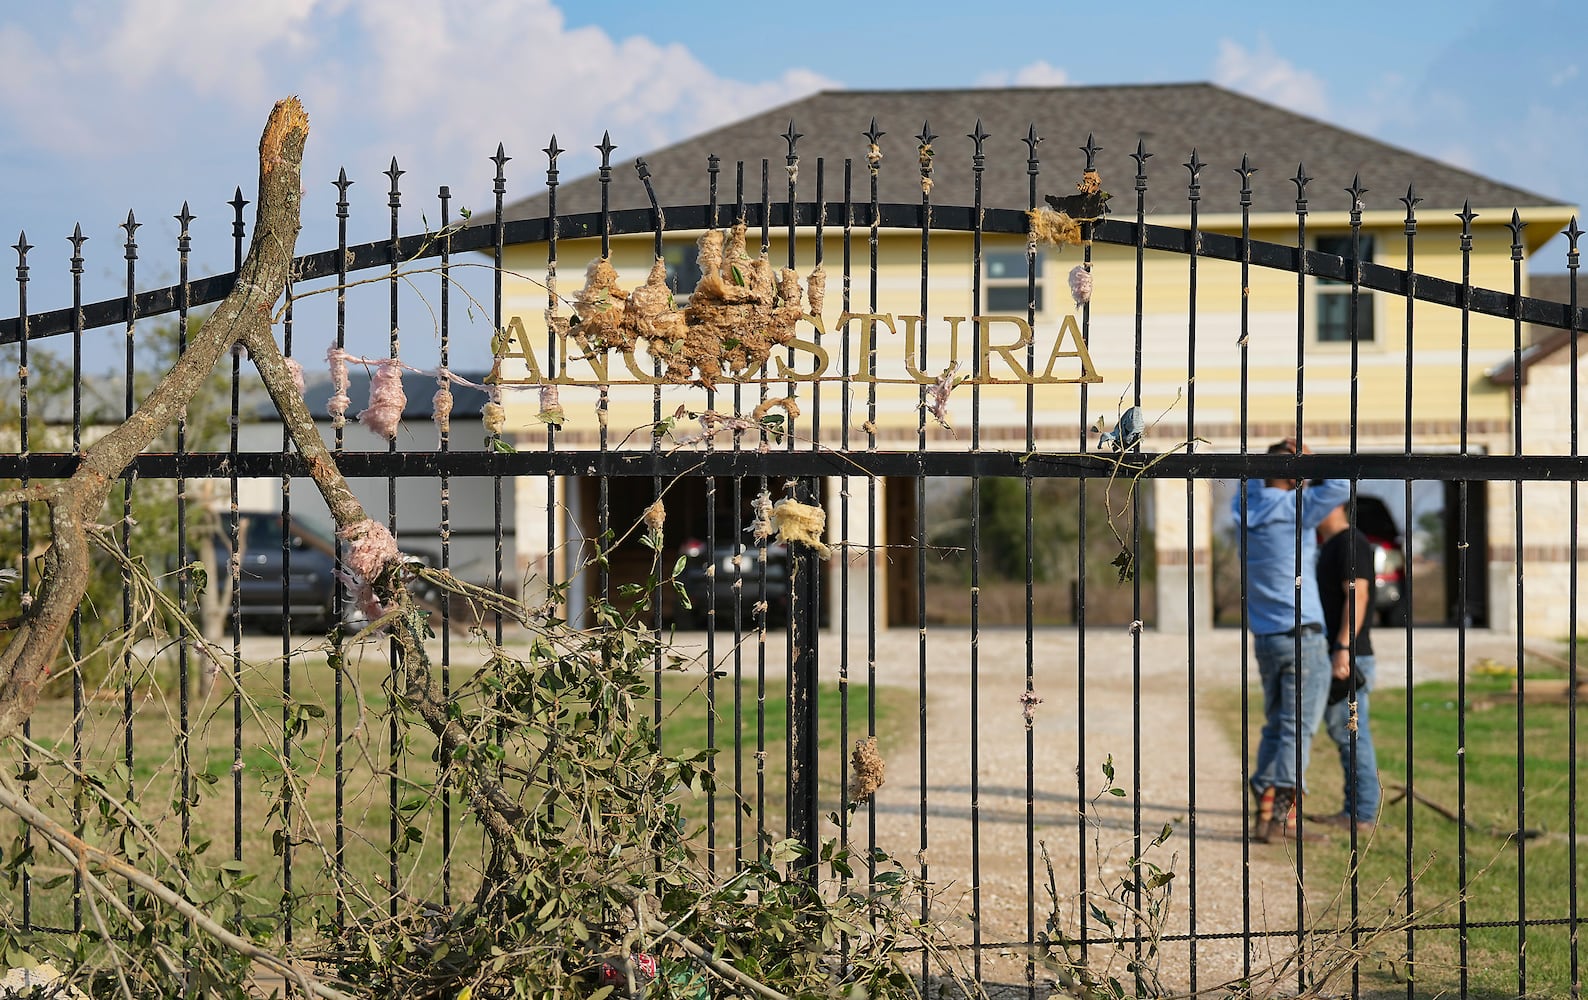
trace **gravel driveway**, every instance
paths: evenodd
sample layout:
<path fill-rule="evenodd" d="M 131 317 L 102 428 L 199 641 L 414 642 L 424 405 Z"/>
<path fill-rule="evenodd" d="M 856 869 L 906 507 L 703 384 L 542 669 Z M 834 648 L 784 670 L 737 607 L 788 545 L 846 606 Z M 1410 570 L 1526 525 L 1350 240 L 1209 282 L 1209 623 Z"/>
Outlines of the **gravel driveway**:
<path fill-rule="evenodd" d="M 1241 687 L 1241 634 L 1226 628 L 1186 636 L 1144 631 L 1137 638 L 1124 628 L 1087 629 L 1083 648 L 1076 629 L 1041 629 L 1034 638 L 1034 691 L 1041 699 L 1032 719 L 1033 841 L 1046 843 L 1069 913 L 1081 888 L 1097 891 L 1128 865 L 1138 803 L 1145 842 L 1171 821 L 1176 831 L 1151 859 L 1176 871 L 1167 933 L 1222 937 L 1164 944 L 1165 979 L 1189 987 L 1194 962 L 1196 985 L 1204 989 L 1243 974 L 1243 926 L 1277 935 L 1250 940 L 1254 970 L 1283 957 L 1296 942 L 1297 880 L 1292 847 L 1254 844 L 1243 849 L 1241 748 L 1215 710 Z M 1026 641 L 1023 629 L 982 630 L 976 638 L 978 672 L 972 685 L 970 631 L 936 627 L 926 632 L 926 854 L 931 878 L 952 904 L 936 912 L 957 919 L 973 912 L 972 888 L 979 885 L 982 943 L 1026 941 L 1028 906 L 1040 931 L 1050 908 L 1039 858 L 1034 889 L 1028 890 L 1027 742 L 1021 695 L 1025 688 Z M 907 734 L 880 748 L 888 763 L 886 784 L 877 794 L 878 845 L 897 857 L 911 859 L 921 847 L 921 750 L 912 718 Z M 913 630 L 891 630 L 878 638 L 877 682 L 919 690 L 920 634 Z M 1452 630 L 1417 630 L 1414 681 L 1455 678 L 1458 635 Z M 1375 630 L 1379 687 L 1403 686 L 1408 678 L 1404 631 Z M 1078 767 L 1089 799 L 1102 788 L 1101 765 L 1110 754 L 1124 794 L 1092 811 L 1098 828 L 1087 830 L 1079 817 Z M 987 949 L 981 970 L 984 982 L 1023 983 L 1024 957 L 1011 947 Z M 1515 654 L 1514 637 L 1469 630 L 1465 658 L 1506 660 Z M 836 678 L 846 643 L 829 631 L 820 643 L 824 678 Z M 866 637 L 852 635 L 847 644 L 850 676 L 864 677 Z M 1306 849 L 1346 851 L 1344 837 Z M 1078 876 L 1083 848 L 1091 876 L 1087 885 Z M 1135 784 L 1135 748 L 1140 742 L 1141 777 Z M 1313 917 L 1329 900 L 1307 899 Z M 968 915 L 962 924 L 967 942 L 975 933 Z"/>

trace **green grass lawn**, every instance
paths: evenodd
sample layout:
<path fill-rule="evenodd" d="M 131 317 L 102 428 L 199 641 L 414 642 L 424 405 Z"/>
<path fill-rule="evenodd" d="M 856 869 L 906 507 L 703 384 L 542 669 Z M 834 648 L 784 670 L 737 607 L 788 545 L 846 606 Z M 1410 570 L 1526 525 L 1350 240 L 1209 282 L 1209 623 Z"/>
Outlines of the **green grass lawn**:
<path fill-rule="evenodd" d="M 1418 930 L 1411 938 L 1416 996 L 1456 995 L 1460 982 L 1462 922 L 1465 930 L 1469 996 L 1516 997 L 1525 960 L 1527 996 L 1570 996 L 1572 954 L 1568 925 L 1573 885 L 1581 882 L 1588 843 L 1578 843 L 1577 873 L 1571 870 L 1568 787 L 1574 766 L 1581 782 L 1585 758 L 1583 711 L 1578 712 L 1575 762 L 1570 741 L 1571 716 L 1563 697 L 1545 701 L 1546 692 L 1564 692 L 1564 676 L 1527 676 L 1528 701 L 1519 706 L 1510 676 L 1473 676 L 1467 681 L 1462 702 L 1456 683 L 1433 683 L 1372 693 L 1371 722 L 1385 794 L 1377 833 L 1364 845 L 1354 880 L 1346 835 L 1306 852 L 1306 878 L 1316 925 L 1350 926 L 1354 901 L 1357 927 L 1378 928 L 1412 910 L 1423 924 L 1452 925 L 1449 929 Z M 1373 942 L 1361 967 L 1365 988 L 1405 990 L 1407 935 L 1398 931 Z M 1308 774 L 1312 812 L 1332 812 L 1340 804 L 1341 768 L 1331 739 L 1319 734 Z M 1410 782 L 1420 796 L 1456 812 L 1463 806 L 1472 828 L 1465 829 L 1430 806 L 1401 797 L 1394 786 Z M 1558 920 L 1558 924 L 1526 927 L 1525 940 L 1515 927 L 1484 927 L 1480 924 L 1514 922 L 1524 913 L 1528 920 Z M 1588 814 L 1579 788 L 1578 837 L 1588 833 Z M 1231 732 L 1238 732 L 1238 705 L 1234 705 Z M 1520 825 L 1528 830 L 1527 838 L 1514 836 Z M 1519 822 L 1518 787 L 1525 818 Z"/>
<path fill-rule="evenodd" d="M 291 699 L 283 697 L 281 660 L 259 658 L 245 668 L 241 714 L 224 683 L 209 698 L 190 698 L 188 766 L 192 791 L 186 811 L 180 806 L 179 699 L 173 683 L 140 682 L 133 696 L 132 767 L 127 770 L 123 694 L 118 684 L 91 699 L 83 716 L 81 743 L 86 769 L 107 775 L 117 792 L 132 784 L 144 818 L 167 843 L 178 844 L 185 821 L 191 843 L 211 842 L 206 857 L 218 862 L 239 852 L 271 902 L 288 876 L 281 847 L 284 713 L 303 725 L 290 741 L 294 783 L 290 796 L 291 872 L 294 888 L 331 900 L 338 830 L 342 841 L 340 864 L 369 884 L 374 876 L 388 881 L 394 793 L 400 829 L 419 841 L 397 857 L 398 880 L 414 897 L 457 901 L 476 887 L 481 838 L 455 797 L 445 810 L 435 791 L 434 741 L 420 725 L 406 730 L 395 758 L 386 711 L 390 668 L 378 643 L 351 657 L 342 685 L 341 781 L 337 780 L 336 678 L 319 646 L 307 642 L 292 656 Z M 780 675 L 759 686 L 754 663 L 746 663 L 737 686 L 731 675 L 713 680 L 709 690 L 700 671 L 662 674 L 660 714 L 663 751 L 675 755 L 715 746 L 716 795 L 686 795 L 683 806 L 702 848 L 710 842 L 729 865 L 736 846 L 753 856 L 758 838 L 783 839 L 786 689 Z M 840 717 L 847 704 L 850 743 L 866 734 L 870 695 L 865 686 L 824 683 L 819 687 L 818 751 L 823 813 L 836 808 L 848 748 L 840 743 Z M 71 927 L 71 881 L 46 889 L 43 882 L 67 869 L 57 858 L 41 855 L 27 915 L 35 925 Z M 31 725 L 34 740 L 70 754 L 73 706 L 69 697 L 42 701 Z M 875 709 L 879 731 L 889 735 L 908 717 L 912 692 L 879 688 Z M 42 777 L 66 788 L 60 768 L 44 767 Z M 0 839 L 8 848 L 17 824 L 6 822 Z M 69 793 L 50 807 L 69 817 Z M 20 893 L 13 893 L 9 912 L 21 918 Z M 460 665 L 450 680 L 455 687 L 466 675 Z"/>

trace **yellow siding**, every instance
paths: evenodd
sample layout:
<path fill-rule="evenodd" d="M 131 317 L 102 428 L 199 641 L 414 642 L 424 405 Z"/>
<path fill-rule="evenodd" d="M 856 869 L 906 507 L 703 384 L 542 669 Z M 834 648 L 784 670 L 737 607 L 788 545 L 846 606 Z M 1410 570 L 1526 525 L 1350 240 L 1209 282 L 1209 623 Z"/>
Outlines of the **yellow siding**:
<path fill-rule="evenodd" d="M 1310 420 L 1349 420 L 1352 361 L 1350 345 L 1315 341 L 1316 283 L 1307 278 L 1299 292 L 1295 274 L 1253 267 L 1246 295 L 1247 409 L 1252 421 L 1293 421 L 1296 406 L 1298 333 L 1305 349 L 1304 392 Z M 1195 314 L 1197 420 L 1216 424 L 1238 420 L 1241 400 L 1242 282 L 1238 264 L 1198 258 Z M 1147 410 L 1163 410 L 1186 393 L 1191 365 L 1191 262 L 1180 254 L 1149 254 L 1141 271 L 1145 288 L 1142 323 L 1146 348 L 1142 383 Z M 1462 331 L 1460 310 L 1418 302 L 1414 307 L 1413 420 L 1456 420 L 1462 395 Z M 1092 325 L 1093 358 L 1111 385 L 1129 386 L 1134 349 L 1136 263 L 1131 248 L 1099 247 L 1096 254 Z M 1406 402 L 1406 301 L 1387 293 L 1367 293 L 1361 307 L 1374 309 L 1375 341 L 1359 344 L 1357 359 L 1358 417 L 1401 419 Z M 1483 372 L 1511 350 L 1514 329 L 1509 321 L 1473 315 L 1467 329 L 1469 419 L 1504 418 L 1509 398 L 1483 381 Z M 1509 234 L 1504 241 L 1482 240 L 1473 254 L 1472 281 L 1475 286 L 1510 288 Z M 1453 241 L 1448 251 L 1436 252 L 1421 244 L 1415 263 L 1420 273 L 1460 280 L 1461 258 Z M 1405 262 L 1385 254 L 1402 241 L 1399 230 L 1378 232 L 1379 262 L 1394 267 Z M 1257 233 L 1253 238 L 1285 243 L 1294 233 Z M 1184 399 L 1172 412 L 1185 410 Z"/>
<path fill-rule="evenodd" d="M 1297 383 L 1298 303 L 1304 310 L 1305 394 L 1308 423 L 1401 422 L 1406 403 L 1406 303 L 1384 292 L 1364 295 L 1364 306 L 1374 309 L 1376 340 L 1357 351 L 1358 410 L 1351 412 L 1352 356 L 1348 345 L 1315 342 L 1313 278 L 1299 288 L 1294 274 L 1253 267 L 1247 290 L 1234 263 L 1196 259 L 1195 378 L 1196 434 L 1227 438 L 1242 414 L 1242 301 L 1247 305 L 1245 405 L 1251 423 L 1287 425 L 1294 420 Z M 934 379 L 951 363 L 951 317 L 974 316 L 971 235 L 933 233 L 924 311 L 919 233 L 889 231 L 880 240 L 876 311 L 894 316 L 895 330 L 878 327 L 878 377 L 906 379 L 906 316 L 925 315 L 926 360 L 917 369 Z M 1088 332 L 1091 356 L 1102 381 L 1092 386 L 1043 384 L 1030 389 L 1038 426 L 1074 428 L 1113 416 L 1134 396 L 1137 273 L 1132 248 L 1094 246 L 1094 287 Z M 1191 261 L 1181 255 L 1153 253 L 1142 267 L 1142 406 L 1161 432 L 1183 436 L 1191 391 Z M 1414 420 L 1452 429 L 1461 414 L 1462 325 L 1459 310 L 1416 303 L 1412 379 Z M 1466 332 L 1468 422 L 1507 419 L 1509 396 L 1484 382 L 1483 372 L 1510 352 L 1514 328 L 1508 320 L 1472 316 Z M 1025 424 L 1028 389 L 1022 384 L 955 388 L 947 412 L 960 440 L 968 442 L 974 405 L 983 437 L 1004 438 Z M 681 406 L 696 413 L 709 407 L 705 389 L 680 386 L 613 386 L 607 423 L 614 444 Z M 1070 299 L 1065 275 L 1084 258 L 1080 247 L 1044 248 L 1043 307 L 1033 328 L 1035 369 L 1044 370 L 1066 317 L 1081 318 Z M 795 383 L 804 432 L 819 407 L 824 437 L 836 436 L 847 399 L 853 440 L 858 440 L 872 392 L 867 383 Z M 828 276 L 823 335 L 803 324 L 798 334 L 830 351 L 829 376 L 842 368 L 843 231 L 829 229 L 823 247 Z M 921 417 L 921 384 L 876 384 L 877 426 L 889 439 L 912 438 Z M 1508 230 L 1480 230 L 1470 262 L 1473 285 L 1508 290 L 1513 282 Z M 504 313 L 519 319 L 539 362 L 545 366 L 544 288 L 509 278 L 504 288 Z M 1459 281 L 1462 265 L 1457 229 L 1425 226 L 1414 261 L 1419 272 Z M 571 301 L 600 244 L 586 240 L 562 242 L 558 291 Z M 624 286 L 639 284 L 652 263 L 650 238 L 614 239 L 614 261 Z M 863 228 L 853 231 L 850 312 L 869 312 L 869 249 Z M 596 390 L 565 385 L 560 392 L 570 431 L 594 433 Z M 735 404 L 732 386 L 723 386 L 709 405 L 719 412 L 748 412 L 763 395 L 761 385 L 747 384 Z M 1404 238 L 1399 227 L 1375 230 L 1379 263 L 1404 267 Z M 533 277 L 545 273 L 544 247 L 510 248 L 505 266 Z M 508 395 L 510 426 L 536 429 L 536 396 L 515 392 Z M 967 319 L 958 325 L 958 375 L 970 375 L 975 364 L 972 323 Z M 802 278 L 815 264 L 815 239 L 804 235 L 795 243 Z M 1006 346 L 1018 338 L 1018 326 L 999 322 L 990 327 L 990 342 Z M 849 372 L 860 370 L 860 322 L 849 328 Z M 1015 377 L 1004 356 L 994 351 L 985 369 L 991 376 Z M 1254 239 L 1294 243 L 1294 229 L 1254 230 Z M 987 237 L 983 249 L 1022 249 L 1020 237 Z M 768 255 L 776 268 L 786 261 L 785 242 L 774 234 Z M 1061 359 L 1053 373 L 1068 379 L 1081 374 L 1075 359 Z M 791 394 L 789 382 L 773 381 L 763 391 L 774 398 Z M 632 378 L 620 359 L 612 359 L 613 378 Z M 813 357 L 801 351 L 794 360 L 797 370 L 809 370 Z M 523 367 L 508 363 L 503 377 L 523 378 Z M 575 361 L 576 377 L 591 379 L 589 365 Z M 649 445 L 647 433 L 630 436 L 630 445 Z M 1028 350 L 1016 348 L 1012 356 L 1025 368 Z"/>

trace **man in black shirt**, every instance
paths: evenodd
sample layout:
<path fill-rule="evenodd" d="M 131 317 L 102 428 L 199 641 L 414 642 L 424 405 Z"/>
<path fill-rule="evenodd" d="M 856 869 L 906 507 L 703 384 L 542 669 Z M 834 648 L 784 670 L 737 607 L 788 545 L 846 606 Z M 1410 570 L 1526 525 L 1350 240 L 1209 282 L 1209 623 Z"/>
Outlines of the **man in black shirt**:
<path fill-rule="evenodd" d="M 1354 821 L 1360 834 L 1372 832 L 1381 800 L 1375 753 L 1368 717 L 1369 695 L 1374 675 L 1374 658 L 1369 634 L 1375 587 L 1374 547 L 1364 534 L 1350 524 L 1344 504 L 1334 510 L 1318 525 L 1319 547 L 1316 571 L 1319 595 L 1323 604 L 1332 670 L 1331 689 L 1323 723 L 1337 746 L 1344 775 L 1344 807 L 1340 813 L 1316 818 L 1318 822 L 1349 829 Z"/>

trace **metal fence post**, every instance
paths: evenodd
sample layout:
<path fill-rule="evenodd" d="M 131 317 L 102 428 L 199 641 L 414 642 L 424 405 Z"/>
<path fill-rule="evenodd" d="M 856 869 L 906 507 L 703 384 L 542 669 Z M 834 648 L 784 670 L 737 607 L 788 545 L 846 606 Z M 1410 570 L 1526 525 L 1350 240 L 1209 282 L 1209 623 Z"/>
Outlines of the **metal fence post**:
<path fill-rule="evenodd" d="M 820 618 L 819 602 L 822 559 L 810 546 L 799 544 L 791 546 L 790 612 L 791 646 L 788 681 L 789 713 L 787 807 L 789 837 L 803 844 L 808 852 L 799 864 L 810 868 L 813 876 L 819 856 L 818 815 L 818 649 Z M 821 479 L 806 476 L 799 480 L 795 495 L 802 503 L 821 504 Z"/>

